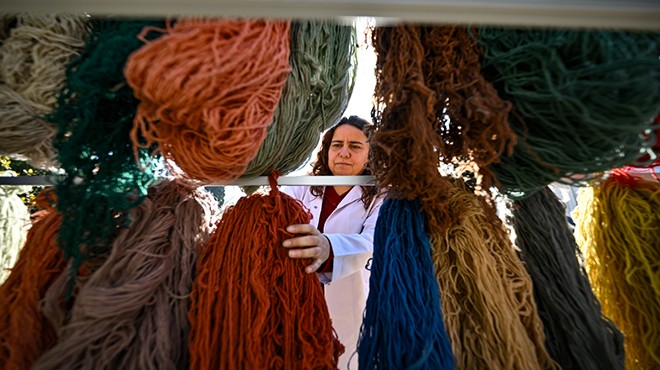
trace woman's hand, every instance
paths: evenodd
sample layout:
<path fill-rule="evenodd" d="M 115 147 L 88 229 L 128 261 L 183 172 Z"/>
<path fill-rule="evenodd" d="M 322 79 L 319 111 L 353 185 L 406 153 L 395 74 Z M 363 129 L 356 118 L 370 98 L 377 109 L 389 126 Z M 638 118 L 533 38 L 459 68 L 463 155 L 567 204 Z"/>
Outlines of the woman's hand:
<path fill-rule="evenodd" d="M 287 226 L 286 231 L 295 234 L 301 234 L 304 236 L 298 236 L 284 241 L 282 245 L 286 248 L 292 248 L 287 255 L 292 258 L 312 258 L 312 264 L 305 268 L 305 273 L 313 273 L 318 270 L 321 266 L 329 257 L 331 248 L 328 239 L 315 227 L 310 224 L 298 224 Z"/>

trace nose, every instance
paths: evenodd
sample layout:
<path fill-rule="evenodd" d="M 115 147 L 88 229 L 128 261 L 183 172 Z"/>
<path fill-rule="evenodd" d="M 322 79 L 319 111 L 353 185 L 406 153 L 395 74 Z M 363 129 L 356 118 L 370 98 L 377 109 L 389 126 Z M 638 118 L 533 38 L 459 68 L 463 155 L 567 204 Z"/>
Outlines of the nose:
<path fill-rule="evenodd" d="M 340 155 L 341 156 L 346 158 L 350 157 L 350 151 L 347 146 L 343 146 L 339 153 Z"/>

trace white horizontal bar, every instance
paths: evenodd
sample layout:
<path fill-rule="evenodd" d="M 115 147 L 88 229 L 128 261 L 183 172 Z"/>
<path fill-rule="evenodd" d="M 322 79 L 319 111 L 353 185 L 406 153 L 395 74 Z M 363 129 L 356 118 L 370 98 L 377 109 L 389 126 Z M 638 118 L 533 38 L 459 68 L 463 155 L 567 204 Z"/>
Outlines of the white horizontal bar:
<path fill-rule="evenodd" d="M 364 16 L 412 22 L 557 27 L 637 29 L 660 29 L 660 1 L 656 0 L 115 0 L 111 1 L 95 0 L 2 0 L 2 11 L 7 13 L 24 11 L 41 12 L 86 12 L 93 15 L 114 15 L 130 17 L 201 16 L 296 18 L 336 18 Z"/>
<path fill-rule="evenodd" d="M 375 183 L 373 176 L 288 176 L 278 177 L 277 181 L 279 185 L 294 186 L 331 186 L 350 185 L 373 186 Z M 260 186 L 269 185 L 268 177 L 264 176 L 259 177 L 239 179 L 228 185 L 245 186 Z"/>
<path fill-rule="evenodd" d="M 321 186 L 350 185 L 373 186 L 375 183 L 373 176 L 282 176 L 277 179 L 278 185 L 296 186 L 312 186 L 316 185 Z M 28 176 L 6 177 L 0 176 L 0 185 L 18 186 L 21 185 L 44 186 L 50 186 L 54 185 L 56 181 L 55 177 L 45 176 Z M 234 182 L 225 184 L 215 183 L 207 186 L 262 186 L 269 185 L 268 177 L 262 175 L 261 177 L 238 179 Z"/>

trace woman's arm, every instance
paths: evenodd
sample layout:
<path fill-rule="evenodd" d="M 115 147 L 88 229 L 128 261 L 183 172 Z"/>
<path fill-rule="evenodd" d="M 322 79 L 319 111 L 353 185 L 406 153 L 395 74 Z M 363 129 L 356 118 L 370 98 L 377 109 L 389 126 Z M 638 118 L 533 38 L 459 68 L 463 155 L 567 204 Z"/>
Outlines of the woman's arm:
<path fill-rule="evenodd" d="M 313 258 L 312 263 L 305 268 L 308 273 L 315 272 L 328 259 L 331 249 L 334 256 L 332 273 L 319 273 L 320 280 L 325 283 L 336 281 L 365 268 L 366 264 L 373 254 L 373 237 L 379 210 L 384 199 L 378 197 L 374 201 L 363 224 L 360 233 L 320 233 L 314 226 L 306 224 L 300 225 L 292 225 L 287 228 L 288 232 L 304 235 L 293 238 L 284 241 L 283 246 L 287 248 L 295 248 L 289 251 L 290 258 Z"/>

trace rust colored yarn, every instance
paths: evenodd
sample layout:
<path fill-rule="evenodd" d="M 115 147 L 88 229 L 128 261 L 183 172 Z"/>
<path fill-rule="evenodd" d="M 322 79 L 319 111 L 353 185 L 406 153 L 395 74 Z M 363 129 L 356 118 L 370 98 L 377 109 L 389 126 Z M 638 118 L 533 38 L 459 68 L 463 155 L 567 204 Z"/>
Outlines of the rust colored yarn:
<path fill-rule="evenodd" d="M 157 142 L 160 151 L 174 172 L 183 177 L 202 182 L 229 182 L 239 177 L 245 170 L 249 162 L 257 153 L 272 120 L 289 72 L 290 23 L 283 21 L 244 20 L 181 19 L 165 30 L 144 29 L 142 36 L 149 32 L 159 31 L 167 33 L 142 47 L 130 56 L 125 69 L 126 78 L 140 102 L 131 135 L 135 147 L 146 148 Z M 147 142 L 139 142 L 138 135 L 142 134 Z"/>
<path fill-rule="evenodd" d="M 191 370 L 219 369 L 336 369 L 339 355 L 344 351 L 333 330 L 321 286 L 315 274 L 305 274 L 304 267 L 309 261 L 289 258 L 282 242 L 292 236 L 283 229 L 290 224 L 309 223 L 311 216 L 300 202 L 280 192 L 273 186 L 269 195 L 255 194 L 242 198 L 233 206 L 227 209 L 218 224 L 215 232 L 204 246 L 197 264 L 197 272 L 191 296 L 192 303 L 190 311 L 191 331 L 189 345 Z"/>
<path fill-rule="evenodd" d="M 457 369 L 546 369 L 556 367 L 545 348 L 543 326 L 538 313 L 533 294 L 532 280 L 514 250 L 503 223 L 497 216 L 495 210 L 482 198 L 472 193 L 461 184 L 450 187 L 448 207 L 451 217 L 451 226 L 446 232 L 431 234 L 435 271 L 442 296 L 442 312 L 455 356 Z"/>
<path fill-rule="evenodd" d="M 66 264 L 61 251 L 57 246 L 56 241 L 62 217 L 49 205 L 50 191 L 45 191 L 37 198 L 37 205 L 43 209 L 35 214 L 37 218 L 28 233 L 25 244 L 9 277 L 0 288 L 0 370 L 24 370 L 29 368 L 41 353 L 53 345 L 56 339 L 56 333 L 46 319 L 40 309 L 40 301 L 46 291 L 64 270 Z"/>
<path fill-rule="evenodd" d="M 477 164 L 479 172 L 484 176 L 482 188 L 488 189 L 490 184 L 494 182 L 494 176 L 487 166 L 492 163 L 499 162 L 501 154 L 511 155 L 517 139 L 515 134 L 508 122 L 508 116 L 513 107 L 511 103 L 500 98 L 496 88 L 482 76 L 480 58 L 483 52 L 466 26 L 437 26 L 433 27 L 421 27 L 420 32 L 421 41 L 425 54 L 422 65 L 426 85 L 436 93 L 435 107 L 436 129 L 444 144 L 440 153 L 445 164 L 472 161 Z"/>

